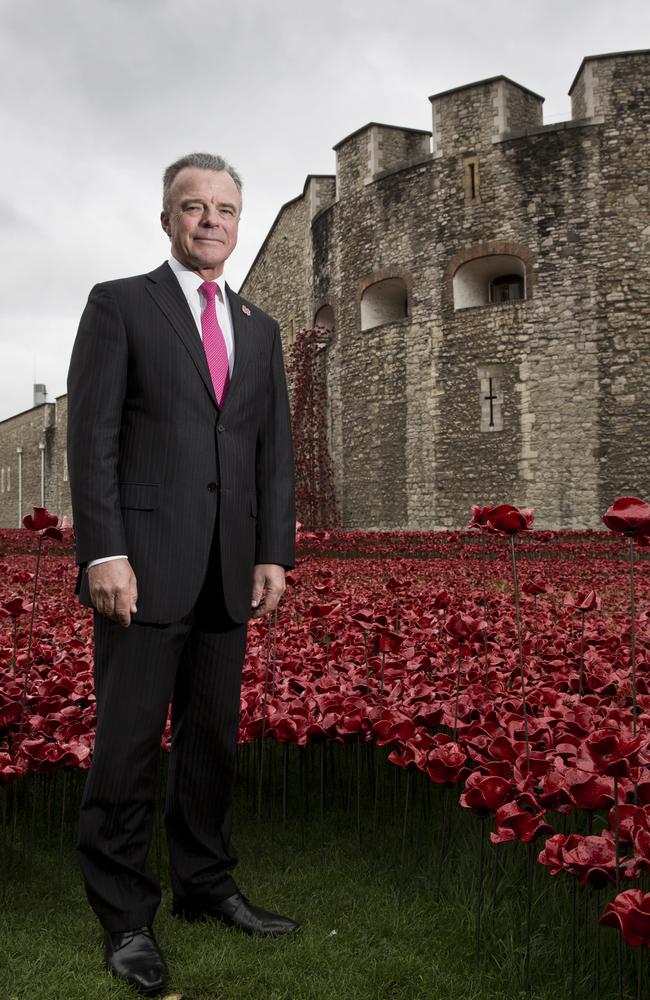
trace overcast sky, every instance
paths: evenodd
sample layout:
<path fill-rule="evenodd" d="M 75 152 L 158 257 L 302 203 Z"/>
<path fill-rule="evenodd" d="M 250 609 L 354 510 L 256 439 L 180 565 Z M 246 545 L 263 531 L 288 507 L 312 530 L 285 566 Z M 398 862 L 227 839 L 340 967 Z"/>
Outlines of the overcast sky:
<path fill-rule="evenodd" d="M 1 174 L 0 420 L 32 405 L 32 382 L 46 383 L 50 399 L 64 392 L 67 366 L 78 320 L 91 286 L 98 281 L 150 270 L 166 258 L 169 243 L 159 227 L 160 177 L 165 164 L 194 149 L 222 153 L 244 177 L 244 205 L 239 244 L 225 271 L 230 284 L 237 290 L 281 205 L 301 192 L 307 174 L 335 172 L 334 143 L 370 120 L 430 129 L 430 94 L 502 73 L 545 97 L 545 122 L 570 118 L 569 87 L 584 55 L 650 47 L 650 18 L 648 0 L 446 0 L 275 0 L 76 0 L 0 0 Z"/>

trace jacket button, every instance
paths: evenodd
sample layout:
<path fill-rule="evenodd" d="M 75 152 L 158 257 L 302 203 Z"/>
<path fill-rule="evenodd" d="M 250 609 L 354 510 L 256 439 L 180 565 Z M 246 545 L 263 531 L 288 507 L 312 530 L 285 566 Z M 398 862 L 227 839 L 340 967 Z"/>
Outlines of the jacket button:
<path fill-rule="evenodd" d="M 207 484 L 207 488 L 209 492 L 216 492 L 218 487 L 216 482 L 211 482 Z"/>
<path fill-rule="evenodd" d="M 217 429 L 219 433 L 223 433 L 225 431 L 225 427 L 221 424 L 219 424 L 217 428 Z"/>

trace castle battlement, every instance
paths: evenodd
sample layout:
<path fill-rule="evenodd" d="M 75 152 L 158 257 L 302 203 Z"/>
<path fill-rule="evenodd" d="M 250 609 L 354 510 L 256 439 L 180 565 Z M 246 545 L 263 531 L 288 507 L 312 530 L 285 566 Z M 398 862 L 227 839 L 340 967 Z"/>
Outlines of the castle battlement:
<path fill-rule="evenodd" d="M 360 190 L 384 174 L 414 164 L 431 157 L 431 135 L 429 131 L 371 122 L 352 133 L 335 145 L 336 161 L 337 199 L 341 198 Z"/>
<path fill-rule="evenodd" d="M 336 199 L 336 177 L 333 175 L 308 175 L 303 190 L 303 199 L 305 199 L 309 208 L 309 218 L 312 219 L 322 211 L 332 205 Z"/>
<path fill-rule="evenodd" d="M 587 125 L 601 124 L 608 118 L 617 117 L 634 110 L 639 85 L 650 75 L 650 50 L 605 54 L 585 57 L 571 86 L 572 118 L 566 122 L 543 124 L 544 97 L 503 75 L 462 85 L 431 96 L 432 130 L 428 131 L 370 122 L 339 141 L 333 148 L 336 154 L 336 200 L 340 200 L 359 191 L 389 173 L 415 165 L 425 160 L 461 155 L 470 156 L 506 139 L 555 132 Z"/>
<path fill-rule="evenodd" d="M 432 108 L 433 156 L 438 157 L 475 152 L 500 139 L 506 134 L 514 130 L 541 126 L 543 122 L 542 107 L 544 98 L 504 76 L 499 76 L 446 91 L 430 97 Z"/>
<path fill-rule="evenodd" d="M 650 78 L 650 49 L 588 56 L 584 58 L 569 91 L 572 103 L 572 118 L 576 119 L 600 117 L 604 118 L 637 110 L 639 98 L 647 97 L 647 85 Z"/>

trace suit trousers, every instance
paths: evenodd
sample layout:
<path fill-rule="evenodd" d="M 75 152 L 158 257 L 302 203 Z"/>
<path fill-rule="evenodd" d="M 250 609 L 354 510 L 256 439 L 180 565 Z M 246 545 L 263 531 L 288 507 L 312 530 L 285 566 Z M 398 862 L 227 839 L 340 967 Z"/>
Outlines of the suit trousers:
<path fill-rule="evenodd" d="M 206 581 L 194 609 L 183 620 L 160 626 L 134 621 L 125 629 L 95 613 L 95 684 L 97 704 L 97 724 L 95 750 L 82 801 L 77 852 L 90 903 L 105 929 L 114 933 L 152 923 L 161 897 L 160 887 L 147 862 L 153 824 L 161 738 L 172 701 L 172 735 L 164 816 L 174 897 L 200 905 L 225 898 L 238 890 L 229 872 L 237 862 L 230 843 L 232 790 L 234 783 L 242 669 L 246 640 L 246 624 L 234 623 L 225 612 L 218 556 L 214 544 Z"/>

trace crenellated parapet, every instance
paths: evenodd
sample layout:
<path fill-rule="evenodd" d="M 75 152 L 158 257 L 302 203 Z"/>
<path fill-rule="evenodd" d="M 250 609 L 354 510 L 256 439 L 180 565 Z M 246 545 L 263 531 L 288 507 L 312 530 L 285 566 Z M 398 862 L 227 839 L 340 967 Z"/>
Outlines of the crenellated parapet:
<path fill-rule="evenodd" d="M 393 126 L 371 122 L 346 137 L 335 145 L 336 159 L 337 198 L 340 199 L 358 191 L 387 173 L 405 168 L 430 157 L 430 143 L 431 135 L 430 131 Z"/>
<path fill-rule="evenodd" d="M 432 112 L 433 157 L 447 156 L 485 148 L 512 131 L 541 126 L 543 121 L 542 108 L 545 99 L 503 75 L 449 90 L 430 97 Z"/>
<path fill-rule="evenodd" d="M 584 58 L 569 91 L 572 103 L 572 118 L 578 120 L 618 116 L 627 111 L 638 111 L 640 103 L 650 101 L 648 83 L 650 76 L 650 49 L 589 56 Z"/>
<path fill-rule="evenodd" d="M 336 177 L 332 175 L 308 175 L 303 190 L 303 198 L 307 201 L 310 220 L 333 204 L 336 199 Z"/>

